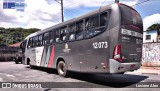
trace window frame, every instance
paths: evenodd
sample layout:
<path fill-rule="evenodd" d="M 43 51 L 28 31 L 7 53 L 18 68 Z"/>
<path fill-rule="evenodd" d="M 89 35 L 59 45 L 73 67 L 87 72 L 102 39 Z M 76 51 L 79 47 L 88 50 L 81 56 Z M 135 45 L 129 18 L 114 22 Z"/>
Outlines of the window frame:
<path fill-rule="evenodd" d="M 146 39 L 145 37 L 146 40 L 151 40 L 151 35 L 146 35 Z M 149 37 L 149 38 L 148 39 L 148 37 Z"/>
<path fill-rule="evenodd" d="M 43 34 L 39 34 L 38 37 L 38 46 L 43 46 Z M 41 35 L 41 39 L 40 41 L 40 37 Z"/>
<path fill-rule="evenodd" d="M 68 27 L 67 38 L 68 42 L 76 41 L 75 35 L 76 29 L 76 23 L 72 23 L 68 25 Z M 69 26 L 73 26 L 73 24 L 75 29 L 71 31 L 69 28 L 71 27 Z M 74 35 L 74 39 L 72 40 L 70 40 L 70 37 L 73 33 Z"/>
<path fill-rule="evenodd" d="M 32 37 L 28 39 L 27 49 L 28 48 L 32 48 L 33 38 Z"/>
<path fill-rule="evenodd" d="M 59 35 L 59 43 L 63 43 L 67 42 L 68 38 L 67 40 L 67 36 L 68 26 L 66 25 L 67 26 L 63 26 L 60 28 L 59 29 L 60 34 Z M 66 36 L 66 40 L 64 42 L 63 37 Z M 61 36 L 63 36 L 62 39 L 61 41 Z M 61 32 L 61 31 L 63 31 L 62 35 Z"/>
<path fill-rule="evenodd" d="M 60 43 L 60 35 L 59 30 L 60 32 L 59 28 L 57 28 L 53 30 L 53 34 L 54 38 L 53 39 L 53 44 L 57 44 Z M 59 41 L 57 43 L 56 39 L 59 38 Z M 58 36 L 58 37 L 57 38 L 57 36 Z"/>
<path fill-rule="evenodd" d="M 84 32 L 84 37 L 85 37 L 85 39 L 89 39 L 98 36 L 99 34 L 102 34 L 103 32 L 108 31 L 106 30 L 108 28 L 108 25 L 109 25 L 109 19 L 110 19 L 110 10 L 107 10 L 98 14 L 96 14 L 89 17 L 85 18 L 86 19 L 89 18 L 90 21 L 90 18 L 95 17 L 95 16 L 98 16 L 99 19 L 99 26 L 88 30 L 88 31 L 91 30 L 91 31 L 95 31 L 95 30 L 102 29 L 100 32 L 101 32 L 89 37 L 86 36 L 86 28 Z M 100 26 L 100 22 L 102 22 L 100 21 L 100 16 L 101 16 L 101 14 L 107 13 L 107 19 L 108 21 L 106 21 L 106 25 L 103 26 Z M 102 28 L 103 28 L 103 29 Z"/>
<path fill-rule="evenodd" d="M 76 41 L 81 40 L 85 39 L 84 38 L 84 19 L 80 20 L 79 20 L 74 24 L 76 25 L 75 35 L 75 39 Z M 76 23 L 79 23 L 82 22 L 82 28 L 83 26 L 82 31 L 82 38 L 77 39 L 76 35 L 77 33 L 76 32 L 78 31 L 77 28 L 78 30 L 77 26 L 78 24 Z"/>
<path fill-rule="evenodd" d="M 50 40 L 49 40 L 49 31 L 48 31 L 42 34 L 42 42 L 43 42 L 43 45 L 49 45 L 49 42 Z M 46 37 L 46 35 L 45 34 L 47 34 L 48 36 Z M 45 42 L 47 42 L 45 43 Z M 46 38 L 45 38 L 46 37 Z"/>
<path fill-rule="evenodd" d="M 109 18 L 110 20 L 109 16 L 110 14 L 108 9 L 107 11 L 101 12 L 99 15 L 99 27 L 104 27 L 108 26 L 108 25 Z M 101 25 L 101 15 L 105 13 L 107 13 L 107 19 L 108 21 L 104 22 L 106 23 L 108 24 L 106 24 L 102 26 Z"/>
<path fill-rule="evenodd" d="M 38 45 L 38 35 L 34 36 L 34 47 L 37 47 Z M 37 41 L 36 39 L 37 37 Z"/>
<path fill-rule="evenodd" d="M 49 44 L 53 44 L 54 43 L 53 38 L 54 40 L 53 31 L 54 30 L 50 30 L 49 33 Z M 52 42 L 51 43 L 51 41 L 52 41 Z"/>
<path fill-rule="evenodd" d="M 76 21 L 74 22 L 72 22 L 63 26 L 55 28 L 51 30 L 47 30 L 49 31 L 36 35 L 38 36 L 38 42 L 37 46 L 41 46 L 55 44 L 63 43 L 68 42 L 77 41 L 85 39 L 93 38 L 93 37 L 97 36 L 105 31 L 106 31 L 107 27 L 108 28 L 110 17 L 110 9 L 107 10 L 97 14 L 92 15 Z M 102 31 L 100 31 L 95 34 L 94 33 L 92 37 L 92 35 L 88 37 L 86 37 L 86 31 L 88 30 L 95 31 L 97 30 L 98 32 L 98 28 L 100 30 Z M 105 25 L 101 26 L 101 14 L 102 16 L 105 12 L 107 16 L 106 15 L 107 21 L 106 20 Z M 66 34 L 66 39 L 65 41 L 61 41 L 61 28 L 64 32 L 66 29 L 65 36 Z M 88 29 L 86 29 L 86 22 L 87 18 L 89 23 L 93 23 L 92 25 L 94 25 L 93 27 L 92 27 Z M 80 38 L 78 38 L 77 35 L 77 31 L 81 31 L 82 34 L 78 36 L 83 36 Z M 73 33 L 75 38 L 72 40 L 70 40 L 70 37 Z M 48 33 L 48 37 L 46 40 L 44 37 L 45 33 Z M 42 40 L 39 39 L 40 35 L 42 38 Z M 45 40 L 49 41 L 46 43 L 44 43 Z M 56 41 L 57 38 L 59 38 L 59 41 Z M 70 28 L 73 28 L 73 30 L 70 30 Z M 98 26 L 97 23 L 96 22 L 98 20 Z M 98 19 L 96 19 L 97 16 Z M 62 29 L 65 28 L 65 30 Z M 94 19 L 95 21 L 93 21 Z M 52 39 L 52 43 L 51 41 Z M 33 42 L 33 39 L 32 40 Z M 27 47 L 28 49 L 28 46 Z M 95 26 L 94 23 L 95 25 L 96 24 Z"/>

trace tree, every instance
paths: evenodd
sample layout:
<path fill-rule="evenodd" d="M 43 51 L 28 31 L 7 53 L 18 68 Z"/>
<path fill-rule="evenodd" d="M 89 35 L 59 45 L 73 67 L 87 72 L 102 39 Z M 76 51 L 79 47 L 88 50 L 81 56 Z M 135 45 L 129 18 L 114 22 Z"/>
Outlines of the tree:
<path fill-rule="evenodd" d="M 32 33 L 39 31 L 39 29 L 35 28 L 28 29 L 18 28 L 6 28 L 0 27 L 0 33 L 1 31 L 0 36 L 0 44 L 6 44 L 7 45 L 19 42 L 23 41 L 25 38 L 27 36 Z"/>
<path fill-rule="evenodd" d="M 153 30 L 157 30 L 158 34 L 160 34 L 160 24 L 158 23 L 156 24 L 154 24 L 149 27 L 148 27 L 147 31 Z"/>

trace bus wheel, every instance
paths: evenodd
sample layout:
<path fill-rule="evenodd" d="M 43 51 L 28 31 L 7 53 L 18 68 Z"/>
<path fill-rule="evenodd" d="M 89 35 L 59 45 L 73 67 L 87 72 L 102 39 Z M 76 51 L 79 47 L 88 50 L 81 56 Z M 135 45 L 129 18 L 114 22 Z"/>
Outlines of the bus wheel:
<path fill-rule="evenodd" d="M 20 62 L 16 61 L 14 62 L 17 64 Z"/>
<path fill-rule="evenodd" d="M 120 74 L 124 74 L 126 72 L 119 72 L 121 73 L 117 73 Z"/>
<path fill-rule="evenodd" d="M 67 68 L 65 62 L 61 61 L 60 61 L 57 66 L 57 70 L 59 75 L 62 77 L 67 77 Z"/>
<path fill-rule="evenodd" d="M 29 65 L 30 69 L 34 69 L 34 66 L 33 65 Z"/>

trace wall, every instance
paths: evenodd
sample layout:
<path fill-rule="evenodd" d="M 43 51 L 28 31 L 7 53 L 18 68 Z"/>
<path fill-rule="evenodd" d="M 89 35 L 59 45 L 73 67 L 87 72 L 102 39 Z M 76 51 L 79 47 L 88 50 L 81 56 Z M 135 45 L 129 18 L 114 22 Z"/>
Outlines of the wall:
<path fill-rule="evenodd" d="M 158 35 L 158 37 L 157 41 L 160 42 L 160 35 Z"/>
<path fill-rule="evenodd" d="M 145 31 L 143 34 L 143 43 L 154 42 L 152 41 L 157 42 L 157 39 L 158 35 L 157 30 L 152 30 L 150 31 Z M 146 35 L 151 35 L 151 39 L 150 40 L 146 40 Z"/>
<path fill-rule="evenodd" d="M 160 43 L 145 43 L 147 44 L 143 44 L 142 53 L 142 65 L 145 66 L 160 66 Z"/>

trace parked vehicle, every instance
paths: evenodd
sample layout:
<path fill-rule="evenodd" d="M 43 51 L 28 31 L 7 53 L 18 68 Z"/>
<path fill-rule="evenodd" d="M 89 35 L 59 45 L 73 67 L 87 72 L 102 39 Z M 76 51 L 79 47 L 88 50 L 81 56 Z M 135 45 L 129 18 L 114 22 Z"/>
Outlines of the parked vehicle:
<path fill-rule="evenodd" d="M 57 69 L 59 75 L 65 77 L 68 73 L 68 71 L 84 72 L 89 73 L 107 73 L 111 74 L 116 73 L 123 73 L 130 70 L 135 70 L 140 68 L 141 64 L 142 48 L 143 28 L 142 19 L 139 13 L 133 8 L 123 4 L 117 3 L 111 5 L 105 6 L 100 9 L 94 11 L 90 13 L 84 15 L 51 27 L 37 32 L 30 35 L 22 42 L 23 46 L 23 54 L 24 64 L 28 64 L 32 66 L 37 66 Z"/>

